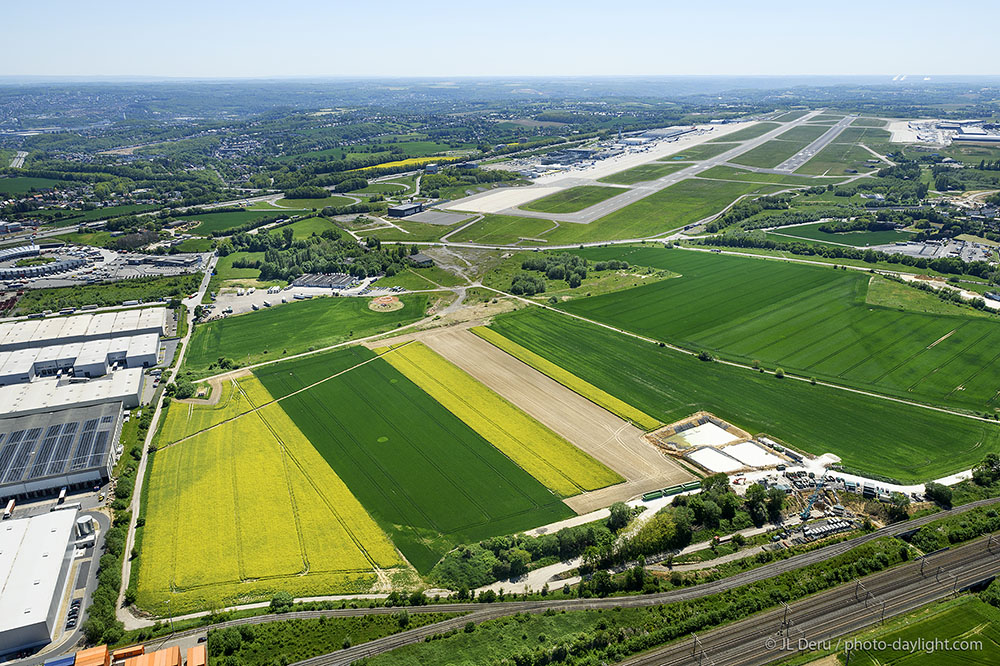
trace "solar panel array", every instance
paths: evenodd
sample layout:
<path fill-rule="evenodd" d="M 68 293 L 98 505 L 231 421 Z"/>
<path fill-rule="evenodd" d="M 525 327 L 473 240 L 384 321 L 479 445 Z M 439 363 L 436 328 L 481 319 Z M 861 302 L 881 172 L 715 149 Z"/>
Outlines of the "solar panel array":
<path fill-rule="evenodd" d="M 39 425 L 37 420 L 11 418 L 7 433 L 0 430 L 0 484 L 14 483 L 95 468 L 103 465 L 112 442 L 117 420 L 112 414 L 95 415 L 93 411 L 76 410 L 78 415 L 92 417 L 49 425 Z M 0 429 L 5 424 L 0 420 Z"/>

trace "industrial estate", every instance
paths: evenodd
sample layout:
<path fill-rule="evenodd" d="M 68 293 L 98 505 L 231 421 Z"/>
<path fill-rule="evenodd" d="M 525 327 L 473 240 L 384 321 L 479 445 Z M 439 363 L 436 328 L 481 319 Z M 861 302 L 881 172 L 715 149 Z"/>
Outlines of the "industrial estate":
<path fill-rule="evenodd" d="M 462 122 L 439 112 L 436 88 L 415 80 L 370 100 L 345 84 L 315 98 L 293 87 L 261 95 L 245 114 L 189 90 L 161 108 L 157 84 L 111 84 L 68 100 L 40 86 L 0 92 L 0 509 L 0 657 L 3 663 L 69 665 L 708 663 L 936 663 L 829 646 L 829 638 L 976 640 L 975 664 L 999 660 L 1000 396 L 1000 117 L 993 84 L 908 88 L 907 104 L 895 102 L 902 81 L 852 88 L 829 83 L 776 97 L 766 89 L 658 99 L 650 91 L 609 89 L 583 101 L 537 80 L 543 101 L 512 100 L 501 82 L 449 98 Z M 107 124 L 51 128 L 40 110 L 61 107 L 87 118 L 107 114 Z M 171 117 L 147 126 L 116 121 L 146 104 Z"/>

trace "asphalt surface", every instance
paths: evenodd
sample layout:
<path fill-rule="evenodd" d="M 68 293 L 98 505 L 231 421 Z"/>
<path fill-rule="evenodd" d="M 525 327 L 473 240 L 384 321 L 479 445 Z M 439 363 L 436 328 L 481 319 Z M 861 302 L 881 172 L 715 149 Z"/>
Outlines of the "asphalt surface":
<path fill-rule="evenodd" d="M 835 124 L 826 132 L 795 155 L 775 167 L 775 171 L 779 172 L 790 173 L 798 169 L 820 151 L 833 141 L 852 123 L 855 118 L 854 116 L 846 116 Z"/>
<path fill-rule="evenodd" d="M 792 128 L 803 124 L 823 110 L 819 110 L 787 123 L 754 139 L 747 140 L 737 147 L 656 180 L 637 184 L 620 194 L 575 213 L 557 214 L 530 211 L 515 207 L 511 207 L 498 211 L 497 214 L 536 218 L 570 223 L 587 224 L 661 190 L 713 167 L 718 166 L 763 144 Z M 580 178 L 569 178 L 564 181 L 553 182 L 546 187 L 556 186 L 594 185 L 596 181 Z M 460 210 L 464 202 L 496 193 L 493 189 L 482 194 L 449 203 L 448 210 Z"/>

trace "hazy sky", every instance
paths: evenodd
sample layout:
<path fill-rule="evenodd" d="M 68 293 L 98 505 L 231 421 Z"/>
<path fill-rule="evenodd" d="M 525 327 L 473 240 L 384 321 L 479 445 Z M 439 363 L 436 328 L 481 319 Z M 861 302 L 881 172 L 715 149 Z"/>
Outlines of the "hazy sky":
<path fill-rule="evenodd" d="M 49 0 L 43 3 L 9 0 L 0 5 L 3 29 L 0 75 L 243 77 L 304 76 L 397 76 L 773 74 L 1000 74 L 1000 63 L 989 35 L 1000 18 L 1000 3 L 995 0 L 959 0 L 951 3 L 885 0 L 785 1 L 716 0 L 707 2 L 575 0 L 506 0 L 499 2 L 416 0 L 352 0 L 348 2 L 313 0 L 173 0 L 169 2 Z"/>

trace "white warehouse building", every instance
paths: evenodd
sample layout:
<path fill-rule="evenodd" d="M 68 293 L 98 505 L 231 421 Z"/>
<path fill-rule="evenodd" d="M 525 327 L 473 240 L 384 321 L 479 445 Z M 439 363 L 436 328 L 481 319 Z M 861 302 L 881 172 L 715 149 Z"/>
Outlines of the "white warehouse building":
<path fill-rule="evenodd" d="M 35 348 L 104 339 L 110 339 L 148 334 L 164 335 L 166 328 L 166 307 L 153 307 L 101 313 L 8 322 L 0 324 L 0 351 L 12 351 L 20 349 Z"/>
<path fill-rule="evenodd" d="M 56 511 L 29 518 L 8 520 L 0 523 L 0 655 L 48 644 L 59 629 L 59 612 L 67 584 L 75 547 L 71 540 L 78 511 L 72 509 Z"/>
<path fill-rule="evenodd" d="M 154 332 L 125 337 L 105 338 L 37 348 L 25 348 L 8 351 L 0 351 L 0 386 L 30 382 L 39 377 L 59 376 L 72 370 L 76 377 L 100 377 L 115 369 L 122 368 L 145 368 L 155 366 L 158 362 L 159 336 Z"/>

